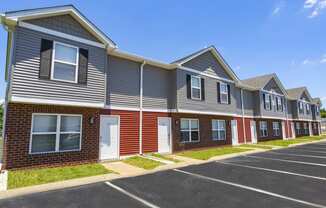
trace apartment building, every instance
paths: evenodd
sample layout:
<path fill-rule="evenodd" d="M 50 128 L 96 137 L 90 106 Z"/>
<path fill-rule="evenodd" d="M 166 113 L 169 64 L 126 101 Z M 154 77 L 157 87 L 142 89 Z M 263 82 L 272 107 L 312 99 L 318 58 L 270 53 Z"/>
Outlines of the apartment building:
<path fill-rule="evenodd" d="M 311 97 L 307 89 L 299 90 L 286 90 L 276 74 L 272 74 L 241 80 L 234 72 L 213 45 L 170 63 L 166 63 L 146 58 L 120 50 L 115 42 L 108 37 L 74 7 L 70 5 L 62 6 L 7 12 L 1 15 L 1 23 L 8 32 L 7 49 L 6 78 L 7 86 L 5 108 L 5 123 L 2 168 L 10 169 L 31 167 L 61 165 L 119 159 L 124 156 L 151 152 L 168 153 L 202 147 L 210 147 L 224 145 L 236 145 L 244 143 L 255 143 L 262 140 L 288 138 L 305 135 L 320 134 L 320 100 Z M 304 114 L 300 106 L 304 104 Z"/>

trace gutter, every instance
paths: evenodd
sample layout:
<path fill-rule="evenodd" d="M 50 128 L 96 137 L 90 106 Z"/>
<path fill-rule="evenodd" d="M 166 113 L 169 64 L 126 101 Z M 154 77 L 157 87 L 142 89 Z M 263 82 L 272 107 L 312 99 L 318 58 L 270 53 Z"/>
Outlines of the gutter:
<path fill-rule="evenodd" d="M 139 154 L 143 154 L 142 148 L 143 146 L 142 130 L 143 122 L 143 70 L 146 63 L 146 61 L 143 61 L 140 67 L 140 103 L 139 120 Z"/>

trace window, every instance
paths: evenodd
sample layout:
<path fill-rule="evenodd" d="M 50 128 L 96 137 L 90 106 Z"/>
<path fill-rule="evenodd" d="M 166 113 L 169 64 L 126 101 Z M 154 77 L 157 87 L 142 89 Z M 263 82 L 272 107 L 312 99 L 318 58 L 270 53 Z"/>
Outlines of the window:
<path fill-rule="evenodd" d="M 212 120 L 212 140 L 225 140 L 226 138 L 226 124 L 225 120 Z"/>
<path fill-rule="evenodd" d="M 272 106 L 272 108 L 270 108 L 276 110 L 277 108 L 277 97 L 275 97 L 271 96 Z"/>
<path fill-rule="evenodd" d="M 268 94 L 264 94 L 265 96 L 264 97 L 265 109 L 267 110 L 271 110 L 270 95 Z"/>
<path fill-rule="evenodd" d="M 39 114 L 34 114 L 32 117 L 32 125 L 31 138 L 30 153 L 37 153 L 58 152 L 65 151 L 80 150 L 81 138 L 82 115 L 73 115 Z"/>
<path fill-rule="evenodd" d="M 228 85 L 225 83 L 220 83 L 220 102 L 224 104 L 228 104 L 229 103 L 229 99 L 228 95 L 229 95 L 228 89 Z"/>
<path fill-rule="evenodd" d="M 267 137 L 268 136 L 268 132 L 267 121 L 260 121 L 260 133 L 261 137 Z"/>
<path fill-rule="evenodd" d="M 310 106 L 307 102 L 306 106 L 306 110 L 307 114 L 310 114 Z"/>
<path fill-rule="evenodd" d="M 276 136 L 280 136 L 280 123 L 278 122 L 273 122 L 273 135 Z"/>
<path fill-rule="evenodd" d="M 201 79 L 200 77 L 192 76 L 191 77 L 191 98 L 194 99 L 199 99 L 200 101 L 201 97 Z"/>
<path fill-rule="evenodd" d="M 303 109 L 303 102 L 299 102 L 299 113 L 302 114 L 303 114 L 304 110 Z"/>
<path fill-rule="evenodd" d="M 79 57 L 78 52 L 78 48 L 76 47 L 61 43 L 55 42 L 54 43 L 53 57 L 52 62 L 51 79 L 70 82 L 77 83 L 78 75 L 78 61 Z"/>
<path fill-rule="evenodd" d="M 304 133 L 305 134 L 309 134 L 308 123 L 303 123 Z"/>
<path fill-rule="evenodd" d="M 297 134 L 301 134 L 301 127 L 300 123 L 296 123 L 296 130 Z"/>
<path fill-rule="evenodd" d="M 320 113 L 320 107 L 318 106 L 316 106 L 316 111 L 318 116 Z"/>
<path fill-rule="evenodd" d="M 199 140 L 199 120 L 197 119 L 181 119 L 181 142 L 198 142 Z"/>
<path fill-rule="evenodd" d="M 277 105 L 277 110 L 282 112 L 283 111 L 282 98 L 280 97 L 276 97 Z"/>

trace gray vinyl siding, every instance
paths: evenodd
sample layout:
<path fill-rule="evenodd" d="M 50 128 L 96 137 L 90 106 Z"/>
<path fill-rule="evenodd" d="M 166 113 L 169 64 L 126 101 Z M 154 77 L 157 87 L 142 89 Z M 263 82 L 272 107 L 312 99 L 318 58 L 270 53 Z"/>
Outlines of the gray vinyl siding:
<path fill-rule="evenodd" d="M 15 68 L 13 72 L 12 88 L 11 95 L 26 98 L 48 99 L 62 101 L 69 101 L 95 103 L 103 103 L 105 96 L 105 89 L 104 87 L 105 81 L 106 51 L 103 49 L 83 44 L 69 40 L 38 32 L 25 28 L 17 27 L 16 30 L 15 40 L 14 61 Z M 49 80 L 43 80 L 39 79 L 40 52 L 41 40 L 42 38 L 69 44 L 89 50 L 88 76 L 87 85 L 82 85 L 71 83 Z"/>
<path fill-rule="evenodd" d="M 232 80 L 232 79 L 223 68 L 211 51 L 208 51 L 191 60 L 183 64 L 183 66 L 197 70 L 203 72 L 213 75 Z"/>
<path fill-rule="evenodd" d="M 113 56 L 108 56 L 107 87 L 107 100 L 106 104 L 109 105 L 125 107 L 133 107 L 139 108 L 140 100 L 140 63 L 128 60 Z"/>
<path fill-rule="evenodd" d="M 294 118 L 294 114 L 296 114 L 292 111 L 295 109 L 293 109 L 293 105 L 291 100 L 287 100 L 287 109 L 288 117 L 289 119 L 293 119 Z"/>
<path fill-rule="evenodd" d="M 63 15 L 48 17 L 30 20 L 26 20 L 25 22 L 32 24 L 49 29 L 54 30 L 65 33 L 71 35 L 83 38 L 90 40 L 100 42 L 77 21 L 72 17 L 70 15 L 66 14 L 67 15 Z"/>
<path fill-rule="evenodd" d="M 259 95 L 260 101 L 260 116 L 272 117 L 276 117 L 285 118 L 286 116 L 286 111 L 285 106 L 283 101 L 283 111 L 277 111 L 276 106 L 274 107 L 271 102 L 272 109 L 270 110 L 266 110 L 264 107 L 264 101 L 263 94 L 265 93 L 260 91 Z M 275 95 L 271 95 L 274 100 L 275 103 Z"/>
<path fill-rule="evenodd" d="M 249 91 L 247 90 L 243 90 L 243 96 L 244 114 L 247 116 L 254 116 L 255 114 L 255 105 L 256 107 L 255 101 L 256 103 L 254 92 Z"/>
<path fill-rule="evenodd" d="M 317 113 L 317 108 L 316 110 L 317 106 L 318 105 L 313 105 L 312 107 L 312 111 L 313 119 L 316 120 L 320 120 L 321 119 L 320 112 L 318 116 Z"/>
<path fill-rule="evenodd" d="M 172 71 L 156 67 L 149 65 L 145 65 L 143 73 L 143 108 L 161 109 L 165 109 L 171 108 L 175 106 L 173 98 L 175 97 L 174 94 L 176 89 L 172 83 L 174 82 L 174 72 Z"/>
<path fill-rule="evenodd" d="M 177 105 L 178 109 L 191 110 L 206 111 L 219 112 L 235 114 L 237 111 L 237 106 L 235 94 L 235 88 L 234 84 L 230 84 L 231 98 L 231 104 L 219 104 L 217 98 L 217 84 L 218 80 L 205 76 L 201 76 L 205 81 L 205 100 L 196 100 L 188 99 L 187 96 L 186 75 L 197 75 L 197 74 L 178 69 L 176 73 L 177 81 Z"/>
<path fill-rule="evenodd" d="M 278 93 L 283 95 L 283 93 L 281 89 L 278 85 L 274 79 L 272 79 L 265 85 L 264 90 L 270 91 L 273 90 Z"/>
<path fill-rule="evenodd" d="M 297 118 L 300 119 L 306 119 L 311 120 L 313 119 L 312 110 L 313 109 L 310 109 L 310 113 L 308 115 L 307 113 L 305 103 L 303 107 L 304 107 L 304 112 L 302 113 L 300 113 L 298 109 L 299 109 L 298 102 L 297 100 L 296 103 L 296 107 L 298 111 Z M 310 106 L 312 105 L 310 102 Z"/>

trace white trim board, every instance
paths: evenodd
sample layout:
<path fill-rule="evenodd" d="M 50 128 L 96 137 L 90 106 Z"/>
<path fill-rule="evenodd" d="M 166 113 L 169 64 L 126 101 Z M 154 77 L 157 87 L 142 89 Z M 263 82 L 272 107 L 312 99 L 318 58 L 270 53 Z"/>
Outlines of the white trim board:
<path fill-rule="evenodd" d="M 28 23 L 24 22 L 20 22 L 17 24 L 21 27 L 33 30 L 44 33 L 67 39 L 82 43 L 93 46 L 101 48 L 105 48 L 105 46 L 104 44 L 89 40 L 79 37 L 71 35 L 57 31 L 42 27 Z"/>
<path fill-rule="evenodd" d="M 37 104 L 55 105 L 74 106 L 87 107 L 98 108 L 102 108 L 104 107 L 104 103 L 93 103 L 83 102 L 69 101 L 55 100 L 45 99 L 31 98 L 27 98 L 15 96 L 12 96 L 10 100 L 10 102 L 24 103 Z"/>
<path fill-rule="evenodd" d="M 232 80 L 231 80 L 214 75 L 210 74 L 209 74 L 205 72 L 198 71 L 198 70 L 187 67 L 182 66 L 178 66 L 177 69 L 178 69 L 194 73 L 204 76 L 212 78 L 226 82 L 231 83 L 236 83 Z"/>

